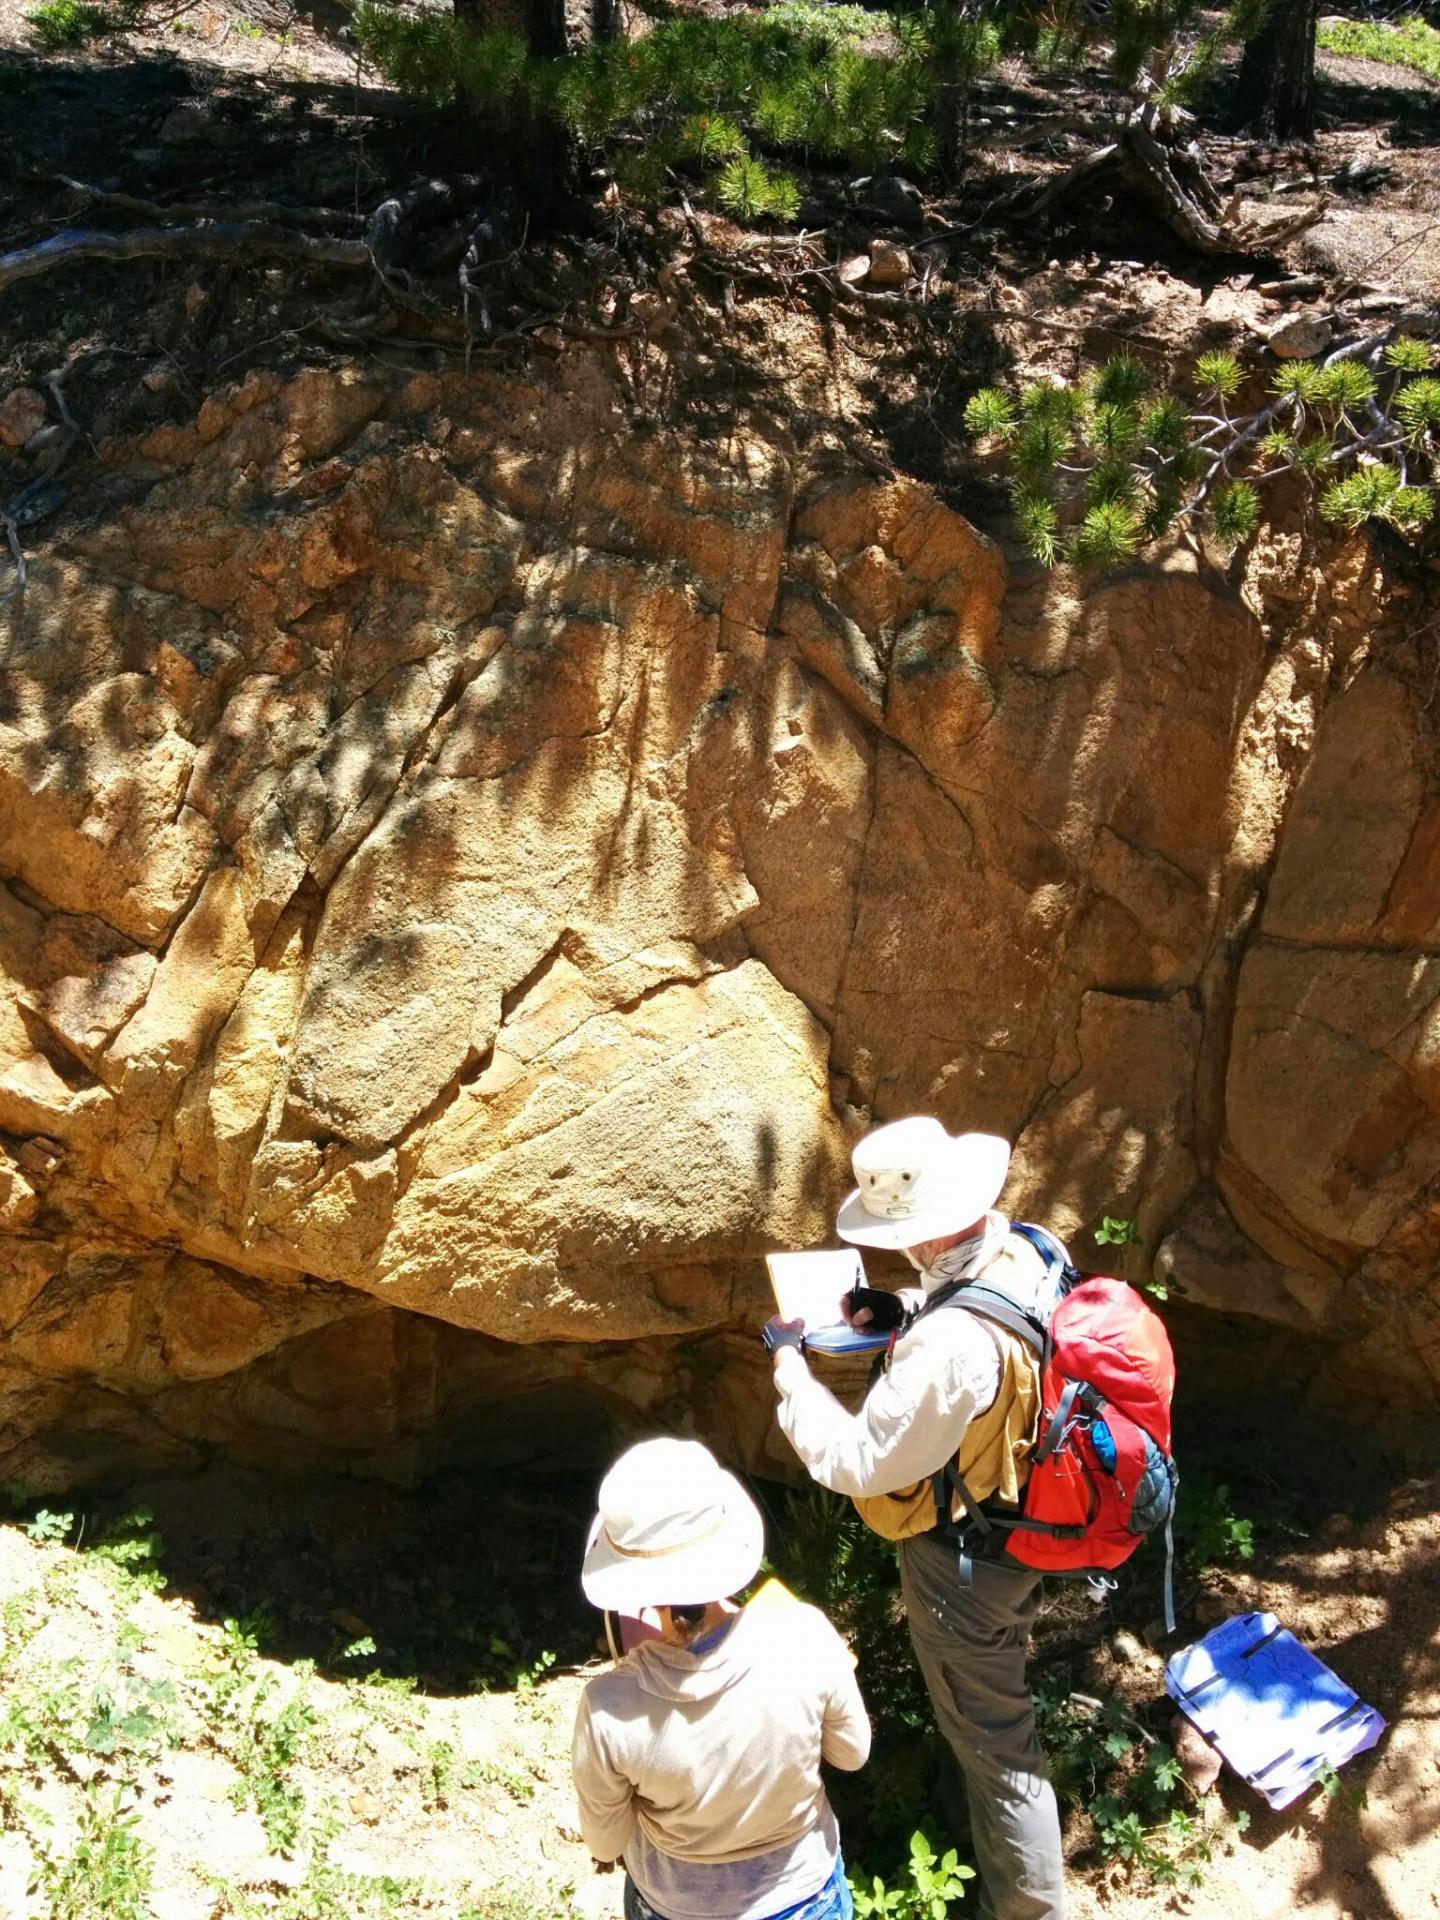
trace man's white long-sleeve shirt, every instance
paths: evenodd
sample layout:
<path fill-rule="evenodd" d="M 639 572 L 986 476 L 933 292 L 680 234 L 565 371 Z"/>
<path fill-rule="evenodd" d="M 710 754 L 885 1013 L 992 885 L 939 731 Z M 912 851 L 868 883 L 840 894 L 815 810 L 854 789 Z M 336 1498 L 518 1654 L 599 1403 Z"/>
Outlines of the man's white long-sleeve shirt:
<path fill-rule="evenodd" d="M 814 1376 L 799 1349 L 782 1347 L 775 1360 L 779 1424 L 814 1480 L 836 1492 L 854 1497 L 892 1493 L 927 1478 L 955 1458 L 970 1420 L 993 1404 L 1001 1378 L 1000 1349 L 986 1322 L 973 1313 L 943 1308 L 923 1317 L 897 1341 L 889 1366 L 852 1416 Z M 1027 1241 L 1010 1232 L 996 1255 L 972 1277 L 1048 1317 L 1055 1287 L 1043 1261 Z"/>

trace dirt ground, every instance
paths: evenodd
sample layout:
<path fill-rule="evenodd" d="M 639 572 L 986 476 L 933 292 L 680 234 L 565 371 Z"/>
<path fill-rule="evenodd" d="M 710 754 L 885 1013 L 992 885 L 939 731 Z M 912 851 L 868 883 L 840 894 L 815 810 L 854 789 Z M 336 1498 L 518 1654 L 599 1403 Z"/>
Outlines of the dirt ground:
<path fill-rule="evenodd" d="M 85 1550 L 0 1528 L 0 1604 L 5 1711 L 0 1780 L 7 1806 L 28 1808 L 0 1841 L 0 1914 L 36 1920 L 56 1909 L 27 1891 L 37 1831 L 61 1854 L 91 1792 L 108 1805 L 109 1782 L 134 1772 L 139 1835 L 154 1849 L 155 1877 L 141 1912 L 166 1920 L 448 1915 L 459 1920 L 619 1920 L 619 1877 L 595 1872 L 575 1827 L 567 1747 L 578 1695 L 601 1659 L 574 1580 L 588 1502 L 583 1489 L 515 1489 L 504 1503 L 457 1479 L 415 1496 L 347 1482 L 281 1489 L 221 1470 L 136 1491 L 157 1515 L 158 1549 L 131 1566 L 164 1568 L 170 1585 L 153 1593 Z M 1207 1919 L 1420 1920 L 1440 1907 L 1440 1831 L 1433 1810 L 1440 1785 L 1440 1479 L 1400 1487 L 1380 1516 L 1363 1524 L 1341 1517 L 1238 1570 L 1208 1572 L 1192 1592 L 1179 1643 L 1216 1619 L 1268 1607 L 1388 1718 L 1381 1748 L 1351 1764 L 1333 1798 L 1316 1789 L 1287 1813 L 1273 1814 L 1235 1777 L 1221 1783 L 1226 1806 L 1251 1812 L 1250 1829 L 1221 1843 L 1196 1894 L 1170 1895 L 1085 1852 L 1083 1823 L 1069 1822 L 1075 1920 L 1130 1920 L 1167 1910 Z M 304 1703 L 307 1730 L 281 1774 L 305 1810 L 291 1845 L 267 1830 L 267 1765 L 241 1740 L 224 1622 L 240 1614 L 259 1644 L 246 1683 Z M 1145 1716 L 1162 1700 L 1161 1656 L 1142 1647 L 1122 1593 L 1109 1620 L 1097 1612 L 1080 1631 L 1098 1639 L 1081 1673 L 1085 1687 Z M 125 1705 L 137 1676 L 172 1690 L 161 1733 L 139 1757 L 94 1752 L 93 1700 L 104 1689 Z M 44 1758 L 17 1755 L 15 1725 L 54 1722 Z M 1066 1632 L 1077 1624 L 1073 1598 L 1065 1599 Z"/>

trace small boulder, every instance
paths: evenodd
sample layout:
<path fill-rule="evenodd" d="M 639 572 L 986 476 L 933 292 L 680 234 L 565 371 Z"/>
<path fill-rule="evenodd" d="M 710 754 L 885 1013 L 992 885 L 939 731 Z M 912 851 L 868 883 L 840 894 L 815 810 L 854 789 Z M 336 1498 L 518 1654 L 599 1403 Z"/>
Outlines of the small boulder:
<path fill-rule="evenodd" d="M 892 288 L 902 286 L 913 276 L 910 257 L 906 249 L 886 240 L 878 238 L 871 241 L 868 248 L 869 264 L 866 283 L 874 286 Z"/>
<path fill-rule="evenodd" d="M 0 403 L 0 444 L 13 449 L 22 448 L 47 422 L 47 407 L 44 397 L 35 389 L 22 386 L 11 390 Z"/>
<path fill-rule="evenodd" d="M 1330 321 L 1322 315 L 1296 315 L 1279 323 L 1266 337 L 1266 343 L 1274 354 L 1283 359 L 1310 359 L 1323 352 L 1330 344 L 1332 333 Z"/>
<path fill-rule="evenodd" d="M 162 146 L 229 148 L 241 143 L 246 138 L 242 128 L 224 119 L 210 104 L 202 102 L 182 102 L 174 107 L 161 125 L 157 137 Z"/>

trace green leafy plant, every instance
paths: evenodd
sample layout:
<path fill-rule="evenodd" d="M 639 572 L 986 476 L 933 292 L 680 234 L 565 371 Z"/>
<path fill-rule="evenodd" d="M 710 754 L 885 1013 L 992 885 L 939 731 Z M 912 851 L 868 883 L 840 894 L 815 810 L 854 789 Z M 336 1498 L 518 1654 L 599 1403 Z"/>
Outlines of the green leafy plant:
<path fill-rule="evenodd" d="M 51 52 L 74 49 L 113 30 L 115 23 L 107 9 L 84 0 L 45 0 L 26 14 L 26 20 L 44 49 Z"/>
<path fill-rule="evenodd" d="M 1097 1244 L 1123 1246 L 1140 1243 L 1141 1235 L 1136 1222 L 1130 1218 L 1104 1215 L 1099 1226 L 1094 1229 L 1093 1236 Z"/>
<path fill-rule="evenodd" d="M 880 1875 L 870 1875 L 868 1888 L 860 1877 L 852 1876 L 850 1882 L 855 1914 L 864 1920 L 945 1920 L 951 1903 L 964 1897 L 967 1882 L 975 1877 L 973 1869 L 959 1862 L 957 1851 L 951 1847 L 941 1858 L 923 1832 L 916 1830 L 910 1838 L 906 1880 L 900 1886 L 888 1887 Z"/>
<path fill-rule="evenodd" d="M 1332 1804 L 1338 1804 L 1354 1814 L 1363 1811 L 1369 1804 L 1368 1792 L 1363 1779 L 1344 1780 L 1335 1767 L 1327 1763 L 1320 1768 L 1315 1777 L 1316 1783 L 1325 1799 Z"/>
<path fill-rule="evenodd" d="M 74 1528 L 76 1517 L 73 1512 L 53 1512 L 42 1507 L 27 1525 L 25 1530 L 28 1537 L 36 1541 L 63 1541 Z"/>
<path fill-rule="evenodd" d="M 153 1877 L 153 1854 L 139 1834 L 139 1818 L 119 1788 L 106 1798 L 96 1784 L 86 1792 L 73 1847 L 61 1855 L 40 1843 L 30 1890 L 42 1898 L 48 1920 L 150 1920 L 149 1896 Z"/>
<path fill-rule="evenodd" d="M 142 1507 L 132 1510 L 103 1525 L 88 1549 L 88 1558 L 104 1566 L 124 1593 L 152 1592 L 164 1589 L 168 1581 L 158 1565 L 164 1549 L 163 1538 L 154 1526 L 155 1516 L 152 1510 Z"/>
<path fill-rule="evenodd" d="M 1177 1550 L 1182 1558 L 1198 1568 L 1252 1559 L 1254 1552 L 1254 1521 L 1233 1511 L 1229 1485 L 1212 1483 L 1192 1477 L 1187 1479 L 1184 1501 L 1179 1506 L 1176 1526 Z"/>

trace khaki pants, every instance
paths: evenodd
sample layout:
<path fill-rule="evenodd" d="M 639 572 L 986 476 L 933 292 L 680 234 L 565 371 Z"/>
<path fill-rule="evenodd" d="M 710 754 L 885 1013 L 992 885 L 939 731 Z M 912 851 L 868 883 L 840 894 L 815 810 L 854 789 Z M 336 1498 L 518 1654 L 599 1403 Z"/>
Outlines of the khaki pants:
<path fill-rule="evenodd" d="M 1064 1920 L 1063 1864 L 1057 1807 L 1036 1733 L 1033 1704 L 1025 1678 L 1026 1651 L 1042 1576 L 1004 1564 L 975 1562 L 972 1585 L 961 1586 L 956 1549 L 923 1535 L 900 1543 L 901 1582 L 912 1642 L 942 1732 L 954 1752 L 966 1783 L 974 1846 L 982 1884 L 980 1911 L 985 1920 Z"/>

